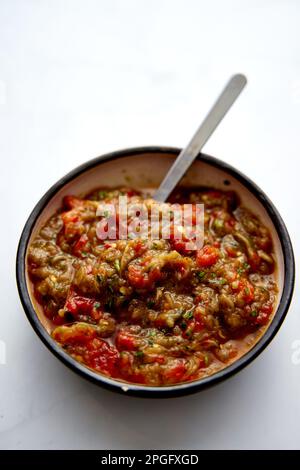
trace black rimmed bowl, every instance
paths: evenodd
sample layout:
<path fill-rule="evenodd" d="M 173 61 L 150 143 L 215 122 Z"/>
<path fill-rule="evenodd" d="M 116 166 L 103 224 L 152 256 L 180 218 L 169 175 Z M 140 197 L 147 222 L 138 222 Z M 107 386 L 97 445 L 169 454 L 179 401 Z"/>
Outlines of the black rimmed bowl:
<path fill-rule="evenodd" d="M 97 187 L 128 185 L 137 188 L 157 187 L 181 149 L 165 147 L 143 147 L 113 152 L 91 160 L 73 170 L 52 186 L 36 205 L 25 224 L 20 240 L 17 255 L 17 283 L 20 296 L 26 314 L 33 328 L 43 342 L 57 358 L 74 371 L 93 382 L 104 387 L 124 394 L 147 397 L 168 397 L 189 394 L 215 384 L 233 375 L 255 359 L 270 342 L 279 329 L 286 315 L 292 297 L 295 272 L 293 250 L 287 230 L 277 210 L 265 194 L 249 179 L 233 167 L 215 158 L 200 154 L 182 181 L 184 186 L 210 186 L 220 189 L 232 189 L 238 193 L 242 203 L 255 213 L 269 229 L 272 235 L 277 263 L 277 280 L 279 288 L 276 311 L 270 324 L 265 332 L 251 349 L 229 366 L 210 376 L 191 382 L 170 386 L 154 387 L 122 382 L 97 373 L 78 362 L 65 352 L 50 336 L 50 324 L 33 295 L 33 288 L 27 272 L 27 250 L 30 243 L 50 216 L 60 207 L 63 196 L 70 194 L 84 194 Z"/>

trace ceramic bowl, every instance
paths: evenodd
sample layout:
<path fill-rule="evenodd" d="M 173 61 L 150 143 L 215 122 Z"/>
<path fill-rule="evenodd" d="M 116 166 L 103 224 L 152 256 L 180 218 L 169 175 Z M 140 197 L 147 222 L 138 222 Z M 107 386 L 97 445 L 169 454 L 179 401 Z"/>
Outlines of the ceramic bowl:
<path fill-rule="evenodd" d="M 152 397 L 178 396 L 198 391 L 228 378 L 254 360 L 270 342 L 279 329 L 286 315 L 292 297 L 295 273 L 293 251 L 287 230 L 276 208 L 266 195 L 247 177 L 231 166 L 217 159 L 201 153 L 184 178 L 181 184 L 186 186 L 191 185 L 211 186 L 220 189 L 232 189 L 238 193 L 243 204 L 253 211 L 270 230 L 273 238 L 275 252 L 277 259 L 277 277 L 279 292 L 276 310 L 272 321 L 265 332 L 251 350 L 227 367 L 212 375 L 195 381 L 171 386 L 154 387 L 122 382 L 97 373 L 82 365 L 65 352 L 49 335 L 50 325 L 40 306 L 34 298 L 32 285 L 27 272 L 27 250 L 30 243 L 50 216 L 60 207 L 64 195 L 71 194 L 78 195 L 86 193 L 95 187 L 124 185 L 136 188 L 157 187 L 181 149 L 165 147 L 142 147 L 113 152 L 91 160 L 73 170 L 51 187 L 35 206 L 26 223 L 20 239 L 17 256 L 17 281 L 20 297 L 27 316 L 32 326 L 40 338 L 55 356 L 71 369 L 82 376 L 103 387 L 129 395 Z"/>

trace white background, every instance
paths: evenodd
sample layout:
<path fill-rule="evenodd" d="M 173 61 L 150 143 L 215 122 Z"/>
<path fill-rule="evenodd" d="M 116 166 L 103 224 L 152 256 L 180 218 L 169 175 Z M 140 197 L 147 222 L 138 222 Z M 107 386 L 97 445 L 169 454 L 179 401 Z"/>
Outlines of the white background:
<path fill-rule="evenodd" d="M 1 228 L 0 261 L 1 310 L 0 339 L 6 343 L 6 365 L 0 365 L 0 447 L 4 449 L 171 448 L 225 449 L 300 448 L 300 365 L 292 362 L 293 342 L 300 339 L 299 290 L 297 285 L 292 305 L 282 328 L 267 350 L 247 368 L 233 378 L 213 389 L 188 397 L 163 400 L 145 400 L 116 395 L 86 382 L 71 372 L 49 353 L 34 333 L 23 312 L 16 290 L 14 272 L 16 247 L 24 223 L 34 205 L 51 184 L 72 168 L 90 158 L 115 149 L 152 144 L 182 146 L 187 142 L 230 75 L 240 71 L 247 75 L 249 84 L 232 110 L 205 148 L 206 152 L 223 159 L 243 171 L 261 186 L 277 206 L 287 225 L 294 245 L 296 260 L 300 249 L 299 182 L 300 72 L 300 1 L 135 0 L 18 0 L 0 0 L 0 82 Z"/>

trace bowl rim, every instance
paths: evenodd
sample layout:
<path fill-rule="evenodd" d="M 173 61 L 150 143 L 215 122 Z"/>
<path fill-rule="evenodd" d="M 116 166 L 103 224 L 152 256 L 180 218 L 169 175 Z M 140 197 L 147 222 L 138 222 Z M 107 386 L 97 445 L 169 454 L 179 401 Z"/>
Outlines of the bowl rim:
<path fill-rule="evenodd" d="M 277 333 L 287 313 L 292 298 L 295 278 L 295 264 L 292 244 L 286 227 L 277 209 L 268 197 L 254 182 L 241 172 L 227 163 L 209 155 L 200 153 L 197 159 L 222 170 L 236 179 L 252 193 L 265 208 L 277 232 L 282 249 L 284 264 L 284 283 L 281 298 L 272 321 L 264 334 L 255 345 L 255 346 L 233 363 L 212 375 L 190 382 L 174 385 L 157 387 L 134 384 L 118 381 L 95 372 L 78 362 L 65 352 L 50 336 L 40 321 L 29 296 L 26 279 L 26 253 L 29 240 L 36 221 L 52 197 L 65 185 L 84 172 L 110 160 L 150 153 L 178 155 L 181 149 L 176 147 L 160 146 L 143 146 L 114 151 L 92 159 L 78 166 L 54 183 L 37 203 L 27 219 L 19 241 L 16 259 L 16 276 L 19 295 L 27 317 L 37 335 L 52 353 L 73 371 L 92 382 L 102 386 L 107 389 L 130 395 L 142 397 L 156 397 L 160 398 L 187 395 L 214 385 L 236 373 L 253 361 L 266 347 Z"/>

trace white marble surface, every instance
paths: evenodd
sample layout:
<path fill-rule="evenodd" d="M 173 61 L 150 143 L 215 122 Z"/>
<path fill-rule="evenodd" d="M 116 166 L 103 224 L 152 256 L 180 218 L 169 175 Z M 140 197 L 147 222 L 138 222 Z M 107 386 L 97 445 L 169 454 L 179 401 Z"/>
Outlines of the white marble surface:
<path fill-rule="evenodd" d="M 292 306 L 279 334 L 255 362 L 235 377 L 213 389 L 188 397 L 157 401 L 129 398 L 104 391 L 76 376 L 54 358 L 35 335 L 22 310 L 16 289 L 14 271 L 16 248 L 22 227 L 32 207 L 53 182 L 75 166 L 89 158 L 116 149 L 147 144 L 184 145 L 195 129 L 229 76 L 235 72 L 244 72 L 249 78 L 248 87 L 206 147 L 206 151 L 240 168 L 263 188 L 280 210 L 290 232 L 297 260 L 300 248 L 299 181 L 300 70 L 300 3 L 295 0 L 218 1 L 182 0 L 121 1 L 87 0 L 0 0 L 0 132 L 2 222 L 0 253 L 1 316 L 0 339 L 6 344 L 6 364 L 0 364 L 0 447 L 4 449 L 173 448 L 237 448 L 300 448 L 300 365 L 292 362 L 293 342 L 300 339 L 299 290 L 297 285 Z"/>

